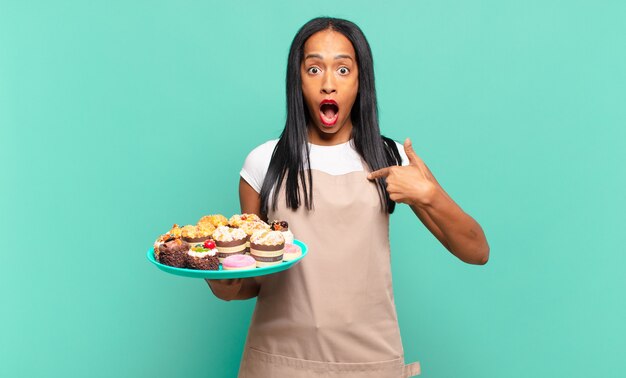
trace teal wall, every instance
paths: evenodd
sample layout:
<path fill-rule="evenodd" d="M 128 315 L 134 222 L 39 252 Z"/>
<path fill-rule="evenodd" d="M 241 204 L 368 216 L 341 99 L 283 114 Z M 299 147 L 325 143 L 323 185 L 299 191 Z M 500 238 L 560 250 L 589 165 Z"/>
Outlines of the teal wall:
<path fill-rule="evenodd" d="M 285 119 L 284 74 L 289 43 L 300 25 L 316 15 L 347 17 L 361 26 L 371 42 L 375 60 L 383 133 L 400 140 L 411 136 L 415 148 L 453 198 L 484 226 L 491 246 L 491 261 L 484 267 L 465 265 L 444 250 L 404 205 L 392 217 L 394 287 L 407 360 L 421 360 L 424 377 L 617 377 L 623 374 L 626 345 L 625 215 L 626 67 L 626 3 L 619 1 L 425 1 L 383 2 L 201 1 L 0 1 L 0 255 L 0 377 L 234 377 L 254 302 L 223 302 L 215 299 L 203 281 L 166 275 L 147 262 L 145 253 L 155 237 L 174 223 L 190 223 L 207 213 L 238 211 L 237 174 L 249 149 L 279 134 Z"/>

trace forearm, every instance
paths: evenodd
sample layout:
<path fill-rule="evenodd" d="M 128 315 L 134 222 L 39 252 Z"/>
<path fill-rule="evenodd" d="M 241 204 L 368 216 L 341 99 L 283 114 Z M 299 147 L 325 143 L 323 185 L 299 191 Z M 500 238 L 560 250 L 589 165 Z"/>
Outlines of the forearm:
<path fill-rule="evenodd" d="M 485 264 L 489 257 L 489 248 L 483 231 L 479 224 L 459 207 L 447 194 L 439 184 L 428 167 L 417 155 L 412 147 L 411 141 L 407 138 L 403 144 L 409 161 L 409 165 L 403 166 L 389 166 L 370 173 L 367 178 L 371 180 L 386 178 L 386 188 L 392 201 L 409 204 L 417 216 L 437 239 L 452 253 L 465 262 L 475 264 Z"/>
<path fill-rule="evenodd" d="M 242 279 L 206 280 L 206 281 L 216 297 L 226 301 L 235 300 L 243 300 L 252 298 L 257 296 L 260 289 L 260 284 L 253 278 L 246 278 Z"/>
<path fill-rule="evenodd" d="M 435 189 L 427 201 L 411 205 L 412 209 L 424 223 L 449 251 L 463 261 L 472 264 L 485 264 L 489 258 L 489 247 L 484 233 L 481 227 L 473 218 L 463 211 L 439 185 L 435 185 Z"/>

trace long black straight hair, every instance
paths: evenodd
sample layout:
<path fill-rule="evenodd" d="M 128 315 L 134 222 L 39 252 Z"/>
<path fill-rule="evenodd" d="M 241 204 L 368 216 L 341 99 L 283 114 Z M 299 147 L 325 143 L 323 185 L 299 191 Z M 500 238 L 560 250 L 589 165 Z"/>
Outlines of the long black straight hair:
<path fill-rule="evenodd" d="M 301 67 L 305 42 L 315 33 L 325 30 L 337 31 L 349 39 L 355 49 L 358 71 L 358 93 L 351 111 L 351 119 L 353 124 L 352 133 L 355 148 L 372 171 L 385 167 L 401 164 L 401 157 L 394 141 L 381 135 L 379 128 L 372 53 L 369 45 L 363 33 L 358 26 L 349 21 L 335 18 L 322 17 L 309 20 L 298 32 L 292 42 L 289 53 L 286 78 L 287 100 L 287 114 L 286 125 L 274 150 L 261 190 L 261 212 L 267 215 L 271 204 L 271 209 L 276 210 L 279 189 L 285 179 L 286 203 L 288 208 L 295 210 L 303 203 L 307 210 L 313 209 L 312 187 L 313 183 L 309 160 L 308 127 L 311 116 L 308 112 L 302 90 Z M 384 178 L 376 181 L 382 211 L 392 213 L 396 204 L 389 197 Z M 300 185 L 302 185 L 302 199 L 300 193 Z"/>

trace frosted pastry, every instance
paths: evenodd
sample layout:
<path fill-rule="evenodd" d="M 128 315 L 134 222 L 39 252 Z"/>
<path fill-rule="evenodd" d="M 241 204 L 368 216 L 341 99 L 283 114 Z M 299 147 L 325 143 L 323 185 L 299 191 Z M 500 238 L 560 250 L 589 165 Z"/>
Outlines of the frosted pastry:
<path fill-rule="evenodd" d="M 171 266 L 176 267 L 182 268 L 186 267 L 187 257 L 187 251 L 189 251 L 190 247 L 188 243 L 180 239 L 174 239 L 164 243 L 159 246 L 159 255 L 158 259 L 160 263 Z"/>
<path fill-rule="evenodd" d="M 210 215 L 204 216 L 198 221 L 197 226 L 201 226 L 212 225 L 214 229 L 215 228 L 228 225 L 228 220 L 224 215 L 220 214 L 213 214 L 215 215 Z"/>
<path fill-rule="evenodd" d="M 255 231 L 264 230 L 269 230 L 270 226 L 266 223 L 262 221 L 246 221 L 241 223 L 242 224 L 238 227 L 243 230 L 245 231 L 248 236 L 251 236 Z"/>
<path fill-rule="evenodd" d="M 293 244 L 294 242 L 294 237 L 293 233 L 289 230 L 289 226 L 288 223 L 289 222 L 276 220 L 272 222 L 271 227 L 272 230 L 282 232 L 285 239 L 285 243 L 288 244 Z"/>
<path fill-rule="evenodd" d="M 262 221 L 243 221 L 239 227 L 241 229 L 247 234 L 246 252 L 249 253 L 250 251 L 250 245 L 249 241 L 251 236 L 255 231 L 264 230 L 269 230 L 271 226 Z"/>
<path fill-rule="evenodd" d="M 249 255 L 244 255 L 239 254 L 233 255 L 225 258 L 222 262 L 222 266 L 224 270 L 237 270 L 252 269 L 256 268 L 256 260 Z"/>
<path fill-rule="evenodd" d="M 178 224 L 173 224 L 172 228 L 166 233 L 175 238 L 179 238 L 181 237 L 182 229 Z"/>
<path fill-rule="evenodd" d="M 188 225 L 183 227 L 181 233 L 182 239 L 190 244 L 191 248 L 198 247 L 202 247 L 205 241 L 207 241 L 211 236 L 214 230 L 210 227 L 200 227 L 193 225 Z"/>
<path fill-rule="evenodd" d="M 257 267 L 261 267 L 275 265 L 281 263 L 283 260 L 283 252 L 285 244 L 285 240 L 284 237 L 280 231 L 263 230 L 254 232 L 250 239 L 250 253 L 255 259 L 257 263 Z"/>
<path fill-rule="evenodd" d="M 170 230 L 166 233 L 160 236 L 156 240 L 153 245 L 153 249 L 155 257 L 158 261 L 159 254 L 160 252 L 159 247 L 167 241 L 182 237 L 181 236 L 181 229 L 178 224 L 174 224 Z"/>
<path fill-rule="evenodd" d="M 243 213 L 245 214 L 236 214 L 232 216 L 229 220 L 229 225 L 232 227 L 240 227 L 243 222 L 250 221 L 263 221 L 255 214 L 249 214 Z"/>
<path fill-rule="evenodd" d="M 199 223 L 201 224 L 197 224 L 196 226 L 201 233 L 205 235 L 212 235 L 212 234 L 216 227 L 211 223 Z"/>
<path fill-rule="evenodd" d="M 201 270 L 219 270 L 219 266 L 218 251 L 216 247 L 216 243 L 210 239 L 205 241 L 202 246 L 196 246 L 187 251 L 188 258 L 187 259 L 187 265 L 189 268 Z"/>
<path fill-rule="evenodd" d="M 294 244 L 288 244 L 286 243 L 284 247 L 284 251 L 283 258 L 284 261 L 289 261 L 294 260 L 301 256 L 302 255 L 302 251 L 300 247 L 298 245 Z"/>
<path fill-rule="evenodd" d="M 213 238 L 217 246 L 218 252 L 218 257 L 221 264 L 224 258 L 236 254 L 245 254 L 247 235 L 243 230 L 236 228 L 232 228 L 225 226 L 219 226 L 213 233 Z"/>

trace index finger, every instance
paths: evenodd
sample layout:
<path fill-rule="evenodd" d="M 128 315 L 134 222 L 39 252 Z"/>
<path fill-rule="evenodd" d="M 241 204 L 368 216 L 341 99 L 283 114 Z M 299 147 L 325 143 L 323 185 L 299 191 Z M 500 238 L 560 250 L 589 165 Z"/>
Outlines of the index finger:
<path fill-rule="evenodd" d="M 380 178 L 385 178 L 389 175 L 391 167 L 386 167 L 372 172 L 366 177 L 370 180 L 374 180 Z"/>

